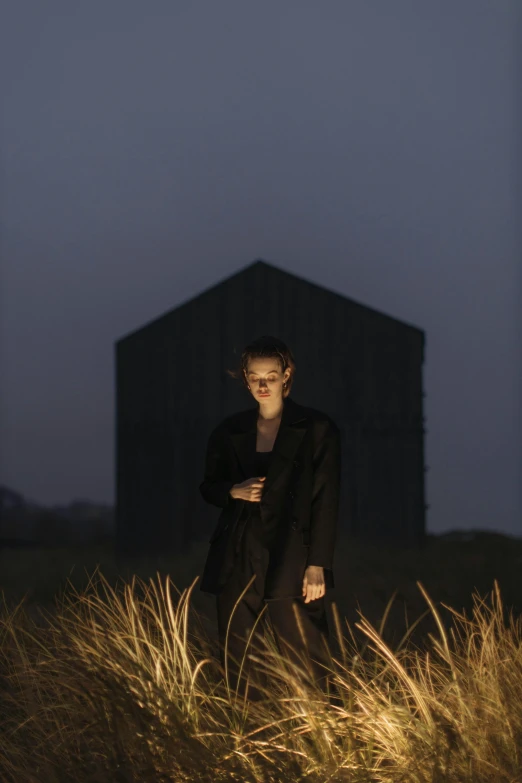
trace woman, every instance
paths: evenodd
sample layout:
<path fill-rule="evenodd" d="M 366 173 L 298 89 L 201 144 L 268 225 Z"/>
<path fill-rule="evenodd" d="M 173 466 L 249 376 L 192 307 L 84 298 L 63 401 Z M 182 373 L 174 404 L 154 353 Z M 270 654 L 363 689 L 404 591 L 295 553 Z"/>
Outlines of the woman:
<path fill-rule="evenodd" d="M 326 682 L 328 628 L 324 598 L 327 589 L 334 586 L 332 566 L 336 534 L 340 479 L 340 441 L 338 428 L 327 415 L 296 403 L 289 396 L 295 373 L 295 362 L 287 346 L 275 337 L 261 337 L 243 350 L 240 370 L 231 374 L 240 378 L 256 402 L 256 406 L 228 417 L 210 435 L 206 454 L 205 475 L 199 489 L 204 499 L 222 509 L 210 546 L 200 586 L 202 590 L 216 595 L 218 627 L 222 664 L 228 622 L 228 664 L 234 687 L 243 685 L 237 682 L 238 665 L 243 659 L 246 640 L 266 602 L 269 616 L 279 649 L 295 660 L 301 659 L 304 650 L 315 680 L 323 688 Z M 252 578 L 252 584 L 235 607 L 237 600 Z M 251 698 L 260 697 L 255 688 Z"/>

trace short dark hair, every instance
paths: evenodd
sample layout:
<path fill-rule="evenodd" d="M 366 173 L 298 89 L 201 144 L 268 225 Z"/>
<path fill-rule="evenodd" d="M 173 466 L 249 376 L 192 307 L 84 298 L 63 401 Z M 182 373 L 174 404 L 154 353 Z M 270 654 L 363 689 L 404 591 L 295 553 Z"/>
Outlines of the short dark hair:
<path fill-rule="evenodd" d="M 231 377 L 242 380 L 244 386 L 248 389 L 248 383 L 246 378 L 246 374 L 249 360 L 256 358 L 274 358 L 278 360 L 281 365 L 283 374 L 288 367 L 292 371 L 283 391 L 283 398 L 289 395 L 293 382 L 296 366 L 294 358 L 292 353 L 286 344 L 278 338 L 265 335 L 249 343 L 243 350 L 239 367 L 235 370 L 226 370 Z"/>

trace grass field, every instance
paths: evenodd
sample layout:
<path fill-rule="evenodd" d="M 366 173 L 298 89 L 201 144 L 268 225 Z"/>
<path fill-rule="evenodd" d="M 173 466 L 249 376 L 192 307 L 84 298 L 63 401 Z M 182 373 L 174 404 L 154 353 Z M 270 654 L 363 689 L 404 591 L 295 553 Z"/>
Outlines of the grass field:
<path fill-rule="evenodd" d="M 484 533 L 472 541 L 458 542 L 431 537 L 422 551 L 373 546 L 344 538 L 338 542 L 335 566 L 336 588 L 329 597 L 332 659 L 331 667 L 338 698 L 331 701 L 313 688 L 305 673 L 279 657 L 268 629 L 258 654 L 259 665 L 269 670 L 270 686 L 263 702 L 245 703 L 230 692 L 216 657 L 213 597 L 200 592 L 196 581 L 204 562 L 208 544 L 197 544 L 189 556 L 119 561 L 109 548 L 0 550 L 0 586 L 4 599 L 0 628 L 0 696 L 3 706 L 0 728 L 0 781 L 7 783 L 56 783 L 64 781 L 278 781 L 501 782 L 522 781 L 522 540 Z"/>

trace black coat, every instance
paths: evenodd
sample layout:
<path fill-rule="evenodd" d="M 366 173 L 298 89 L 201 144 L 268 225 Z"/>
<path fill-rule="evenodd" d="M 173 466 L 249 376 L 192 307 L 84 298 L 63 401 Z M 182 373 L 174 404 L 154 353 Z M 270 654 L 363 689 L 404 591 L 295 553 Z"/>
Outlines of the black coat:
<path fill-rule="evenodd" d="M 265 585 L 265 598 L 301 597 L 304 572 L 307 565 L 315 565 L 324 567 L 326 589 L 334 586 L 332 567 L 338 517 L 341 461 L 339 429 L 325 413 L 299 405 L 289 397 L 284 399 L 282 416 L 259 505 L 261 520 L 267 524 L 277 519 L 277 538 L 270 551 L 270 558 Z M 200 585 L 202 591 L 217 594 L 229 576 L 233 566 L 236 527 L 242 511 L 250 502 L 232 498 L 228 493 L 232 486 L 249 478 L 248 467 L 256 447 L 258 407 L 240 412 L 225 419 L 210 435 L 207 449 L 204 479 L 200 486 L 200 492 L 206 501 L 222 509 L 216 528 L 210 540 L 210 547 Z"/>

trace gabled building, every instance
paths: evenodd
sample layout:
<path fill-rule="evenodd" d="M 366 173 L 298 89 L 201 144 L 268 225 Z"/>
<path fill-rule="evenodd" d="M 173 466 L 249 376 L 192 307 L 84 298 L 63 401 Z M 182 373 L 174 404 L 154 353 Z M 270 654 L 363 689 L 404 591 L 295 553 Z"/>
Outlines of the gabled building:
<path fill-rule="evenodd" d="M 340 528 L 360 537 L 414 545 L 423 544 L 425 532 L 423 380 L 424 331 L 262 261 L 257 261 L 117 341 L 115 348 L 116 374 L 116 528 L 119 547 L 131 551 L 180 550 L 195 539 L 206 539 L 216 520 L 217 510 L 205 505 L 199 494 L 208 434 L 224 416 L 256 404 L 245 389 L 225 372 L 237 367 L 244 345 L 262 334 L 272 334 L 284 340 L 292 350 L 298 367 L 291 395 L 299 403 L 326 411 L 341 429 L 343 453 Z"/>

